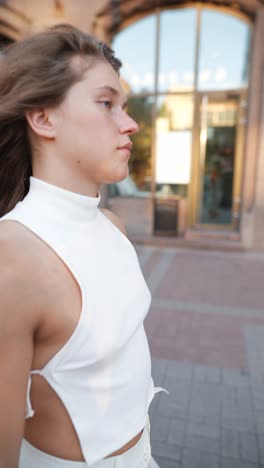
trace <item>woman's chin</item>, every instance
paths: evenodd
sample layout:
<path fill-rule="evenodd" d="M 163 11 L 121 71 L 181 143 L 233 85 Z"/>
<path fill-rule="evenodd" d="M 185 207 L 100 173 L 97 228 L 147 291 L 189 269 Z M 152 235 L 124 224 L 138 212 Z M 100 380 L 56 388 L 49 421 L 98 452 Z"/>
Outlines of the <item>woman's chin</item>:
<path fill-rule="evenodd" d="M 112 175 L 111 179 L 106 182 L 107 183 L 111 184 L 113 183 L 117 183 L 122 181 L 128 177 L 129 175 L 129 170 L 128 168 L 125 170 L 121 171 L 121 170 Z"/>

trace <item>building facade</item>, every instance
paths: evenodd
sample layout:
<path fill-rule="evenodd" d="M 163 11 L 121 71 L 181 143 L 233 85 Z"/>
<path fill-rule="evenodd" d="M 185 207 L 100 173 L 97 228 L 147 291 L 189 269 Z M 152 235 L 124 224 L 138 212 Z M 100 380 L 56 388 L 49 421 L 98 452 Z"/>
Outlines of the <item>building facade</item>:
<path fill-rule="evenodd" d="M 69 22 L 111 43 L 117 55 L 123 62 L 121 78 L 129 97 L 128 112 L 139 122 L 140 132 L 134 136 L 129 178 L 121 183 L 104 188 L 104 203 L 123 218 L 130 238 L 147 240 L 159 237 L 174 239 L 199 240 L 213 239 L 237 244 L 247 248 L 264 249 L 264 2 L 260 0 L 223 1 L 129 0 L 67 0 L 39 2 L 19 0 L 12 0 L 0 3 L 0 39 L 3 43 L 20 39 L 57 22 Z"/>

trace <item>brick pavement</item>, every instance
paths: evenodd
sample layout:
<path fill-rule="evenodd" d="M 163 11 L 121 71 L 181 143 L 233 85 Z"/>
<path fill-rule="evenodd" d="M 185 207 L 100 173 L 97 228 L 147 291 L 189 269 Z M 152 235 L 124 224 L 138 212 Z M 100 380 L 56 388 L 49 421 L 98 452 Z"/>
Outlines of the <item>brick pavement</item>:
<path fill-rule="evenodd" d="M 164 393 L 157 394 L 150 408 L 152 452 L 161 468 L 264 468 L 264 286 L 262 286 L 264 274 L 264 255 L 251 253 L 226 253 L 202 251 L 192 251 L 169 248 L 145 247 L 137 245 L 136 248 L 144 275 L 152 293 L 152 304 L 145 325 L 150 345 L 155 385 L 165 387 L 170 393 L 169 397 Z"/>

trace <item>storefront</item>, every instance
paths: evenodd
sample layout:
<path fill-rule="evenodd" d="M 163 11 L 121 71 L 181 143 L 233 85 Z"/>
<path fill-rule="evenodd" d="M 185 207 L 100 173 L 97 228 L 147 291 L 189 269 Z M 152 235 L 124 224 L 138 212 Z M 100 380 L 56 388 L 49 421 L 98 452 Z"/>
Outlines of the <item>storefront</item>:
<path fill-rule="evenodd" d="M 139 7 L 136 16 L 123 12 L 126 19 L 117 26 L 113 26 L 111 35 L 113 48 L 123 61 L 122 79 L 130 97 L 128 111 L 139 122 L 141 131 L 133 138 L 134 148 L 130 164 L 130 175 L 127 180 L 109 188 L 108 205 L 123 217 L 130 236 L 136 238 L 154 236 L 183 236 L 188 239 L 207 238 L 238 240 L 243 246 L 264 246 L 261 236 L 264 226 L 258 217 L 259 232 L 255 231 L 258 179 L 258 166 L 262 161 L 259 143 L 263 137 L 261 122 L 263 107 L 255 105 L 257 92 L 260 102 L 263 95 L 263 53 L 258 48 L 264 36 L 260 29 L 263 18 L 263 8 L 259 2 L 240 2 L 239 8 L 234 8 L 233 2 L 174 2 L 160 7 L 140 13 Z M 259 138 L 258 145 L 252 142 L 253 134 Z M 107 18 L 107 8 L 98 19 Z"/>
<path fill-rule="evenodd" d="M 142 221 L 137 224 L 136 231 L 142 235 L 183 235 L 190 229 L 236 231 L 240 230 L 241 206 L 241 194 L 246 105 L 247 101 L 251 35 L 252 26 L 248 18 L 205 5 L 171 9 L 161 9 L 138 20 L 117 34 L 113 41 L 113 47 L 124 63 L 122 77 L 130 95 L 128 111 L 140 123 L 141 133 L 134 137 L 134 149 L 130 163 L 130 179 L 110 188 L 110 206 L 126 204 L 131 197 L 139 198 L 135 205 L 142 215 Z M 122 200 L 112 200 L 113 196 L 125 198 Z M 132 221 L 130 231 L 134 225 Z"/>

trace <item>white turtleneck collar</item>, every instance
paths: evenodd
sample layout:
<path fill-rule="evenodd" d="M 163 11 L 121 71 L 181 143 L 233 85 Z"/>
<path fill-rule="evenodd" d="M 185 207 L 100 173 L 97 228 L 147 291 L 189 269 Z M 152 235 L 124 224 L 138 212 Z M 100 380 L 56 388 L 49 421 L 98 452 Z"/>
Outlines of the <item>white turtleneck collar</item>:
<path fill-rule="evenodd" d="M 95 217 L 98 209 L 98 206 L 101 200 L 101 196 L 99 192 L 97 197 L 93 197 L 84 195 L 64 189 L 32 176 L 30 178 L 30 186 L 29 191 L 26 197 L 33 202 L 38 204 L 39 210 L 47 209 L 51 215 L 54 214 L 59 218 L 63 217 L 73 222 L 84 222 Z"/>

